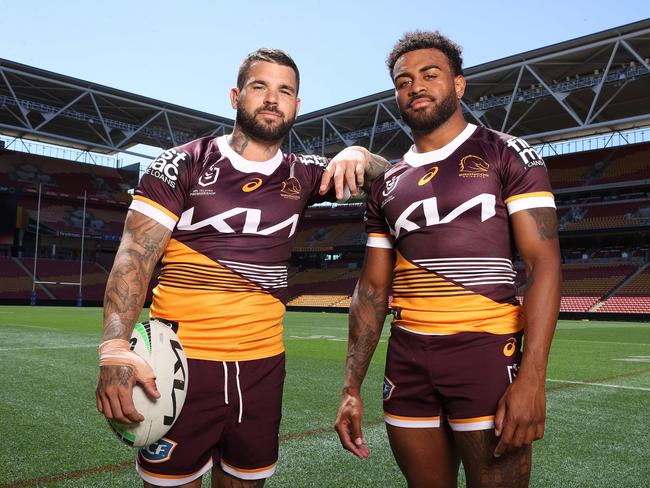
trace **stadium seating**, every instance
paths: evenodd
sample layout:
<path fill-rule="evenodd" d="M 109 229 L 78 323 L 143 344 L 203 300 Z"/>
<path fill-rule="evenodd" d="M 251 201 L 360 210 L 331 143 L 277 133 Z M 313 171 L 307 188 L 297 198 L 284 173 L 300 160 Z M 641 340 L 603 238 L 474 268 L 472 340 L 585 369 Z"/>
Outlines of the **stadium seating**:
<path fill-rule="evenodd" d="M 34 193 L 38 191 L 38 185 L 42 184 L 42 191 L 47 192 L 51 196 L 66 198 L 83 195 L 84 190 L 88 193 L 89 200 L 105 204 L 125 204 L 130 202 L 130 198 L 126 192 L 129 187 L 116 169 L 97 165 L 78 163 L 70 161 L 14 151 L 0 150 L 0 184 L 21 191 Z"/>
<path fill-rule="evenodd" d="M 646 296 L 613 296 L 606 300 L 597 310 L 600 313 L 604 313 L 608 312 L 613 313 L 650 313 L 650 297 Z"/>
<path fill-rule="evenodd" d="M 625 279 L 638 269 L 635 265 L 618 263 L 604 264 L 588 263 L 590 264 L 565 264 L 562 269 L 562 289 L 561 294 L 563 297 L 572 296 L 592 296 L 601 297 L 611 291 Z"/>
<path fill-rule="evenodd" d="M 0 257 L 0 298 L 7 301 L 14 300 L 26 300 L 30 297 L 32 289 L 32 277 L 27 271 L 22 268 L 19 259 L 8 257 Z"/>
<path fill-rule="evenodd" d="M 590 184 L 594 185 L 624 181 L 632 181 L 637 180 L 650 179 L 650 144 L 636 144 L 638 145 L 624 146 L 618 148 L 609 163 L 599 175 L 591 180 Z"/>
<path fill-rule="evenodd" d="M 627 227 L 650 225 L 650 216 L 646 217 L 642 216 L 640 210 L 650 205 L 650 201 L 647 198 L 633 201 L 619 201 L 596 204 L 581 205 L 582 212 L 578 220 L 570 221 L 565 220 L 562 224 L 562 230 L 571 231 L 593 229 L 603 229 Z"/>
<path fill-rule="evenodd" d="M 586 185 L 597 185 L 623 181 L 641 180 L 650 178 L 650 144 L 645 143 L 626 146 L 622 146 L 551 157 L 547 157 L 546 161 L 552 186 L 555 189 L 581 186 Z"/>

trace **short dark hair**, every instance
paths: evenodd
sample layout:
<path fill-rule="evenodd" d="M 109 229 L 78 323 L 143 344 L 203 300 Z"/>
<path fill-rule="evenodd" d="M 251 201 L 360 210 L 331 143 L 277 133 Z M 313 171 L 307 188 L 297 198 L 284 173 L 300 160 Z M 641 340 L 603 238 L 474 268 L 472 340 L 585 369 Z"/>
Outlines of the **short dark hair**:
<path fill-rule="evenodd" d="M 418 30 L 406 33 L 397 42 L 388 56 L 386 62 L 392 79 L 393 75 L 393 69 L 398 59 L 403 55 L 414 50 L 435 48 L 444 53 L 447 57 L 454 76 L 462 75 L 462 48 L 448 38 L 444 36 L 438 31 L 421 31 Z"/>
<path fill-rule="evenodd" d="M 293 69 L 296 77 L 296 92 L 299 89 L 300 77 L 297 66 L 291 57 L 285 52 L 279 49 L 267 48 L 260 48 L 245 57 L 240 66 L 237 78 L 237 86 L 239 90 L 243 89 L 244 84 L 248 75 L 251 65 L 257 61 L 263 61 L 278 64 L 283 66 L 287 66 Z"/>

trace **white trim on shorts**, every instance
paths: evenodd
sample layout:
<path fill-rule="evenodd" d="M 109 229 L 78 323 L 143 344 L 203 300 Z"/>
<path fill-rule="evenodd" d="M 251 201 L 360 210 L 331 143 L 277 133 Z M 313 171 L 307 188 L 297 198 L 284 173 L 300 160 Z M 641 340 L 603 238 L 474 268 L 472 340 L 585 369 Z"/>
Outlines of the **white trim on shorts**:
<path fill-rule="evenodd" d="M 143 480 L 154 485 L 174 487 L 192 482 L 200 477 L 213 467 L 213 462 L 211 457 L 204 466 L 197 471 L 189 475 L 183 476 L 156 474 L 143 468 L 139 464 L 137 457 L 136 458 L 136 470 Z"/>
<path fill-rule="evenodd" d="M 226 463 L 222 459 L 220 463 L 221 469 L 225 472 L 237 478 L 245 480 L 256 480 L 270 478 L 276 470 L 277 462 L 267 468 L 253 469 L 248 470 L 240 469 Z"/>
<path fill-rule="evenodd" d="M 461 419 L 455 420 L 447 418 L 447 420 L 450 426 L 453 431 L 461 432 L 485 430 L 492 429 L 494 428 L 494 416 L 488 416 L 484 417 L 480 417 L 475 419 Z"/>
<path fill-rule="evenodd" d="M 397 427 L 412 428 L 440 428 L 440 416 L 427 418 L 407 417 L 394 415 L 384 412 L 384 420 L 386 424 L 392 425 Z"/>

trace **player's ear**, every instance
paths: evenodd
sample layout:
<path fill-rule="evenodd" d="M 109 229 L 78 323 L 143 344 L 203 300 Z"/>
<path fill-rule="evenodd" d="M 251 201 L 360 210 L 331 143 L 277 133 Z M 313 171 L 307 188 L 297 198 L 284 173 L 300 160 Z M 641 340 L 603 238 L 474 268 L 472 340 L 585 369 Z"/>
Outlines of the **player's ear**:
<path fill-rule="evenodd" d="M 296 115 L 298 115 L 300 108 L 301 101 L 300 98 L 296 98 Z"/>
<path fill-rule="evenodd" d="M 454 78 L 454 83 L 456 95 L 459 100 L 463 97 L 465 90 L 466 86 L 466 82 L 464 76 L 460 75 L 459 75 Z"/>
<path fill-rule="evenodd" d="M 240 93 L 238 88 L 231 88 L 230 93 L 231 105 L 233 109 L 237 109 L 237 104 L 238 98 Z"/>

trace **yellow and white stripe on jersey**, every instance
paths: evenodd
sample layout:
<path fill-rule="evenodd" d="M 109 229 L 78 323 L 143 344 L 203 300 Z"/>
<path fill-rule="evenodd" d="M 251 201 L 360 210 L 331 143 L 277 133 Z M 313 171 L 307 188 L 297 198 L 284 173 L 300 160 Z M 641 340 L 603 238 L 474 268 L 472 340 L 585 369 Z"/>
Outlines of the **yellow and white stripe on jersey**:
<path fill-rule="evenodd" d="M 414 263 L 429 271 L 435 272 L 439 275 L 454 281 L 456 283 L 465 286 L 470 286 L 492 284 L 506 284 L 514 286 L 515 282 L 516 273 L 513 268 L 512 260 L 505 258 L 464 257 L 466 258 L 446 258 L 424 259 L 413 259 Z"/>
<path fill-rule="evenodd" d="M 556 208 L 554 196 L 551 192 L 534 192 L 530 193 L 517 195 L 508 198 L 503 202 L 507 205 L 508 214 L 511 215 L 522 210 L 534 208 Z"/>

